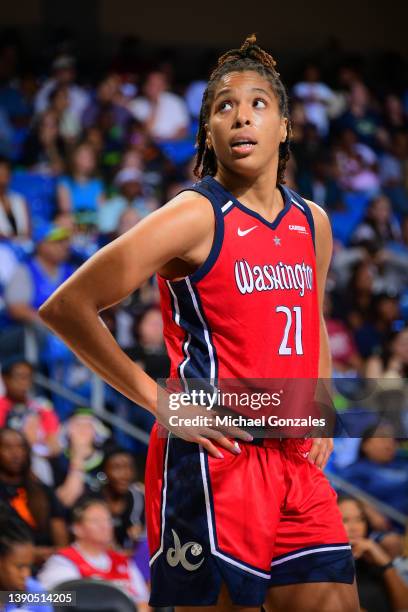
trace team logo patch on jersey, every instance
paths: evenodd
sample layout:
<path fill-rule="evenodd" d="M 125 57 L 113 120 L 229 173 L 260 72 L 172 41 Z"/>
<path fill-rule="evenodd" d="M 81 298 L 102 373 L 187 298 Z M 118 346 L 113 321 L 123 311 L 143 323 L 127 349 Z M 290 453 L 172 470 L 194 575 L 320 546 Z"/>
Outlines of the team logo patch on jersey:
<path fill-rule="evenodd" d="M 289 230 L 296 231 L 299 233 L 306 235 L 308 235 L 308 232 L 305 226 L 299 225 L 289 225 Z"/>
<path fill-rule="evenodd" d="M 174 541 L 174 547 L 170 547 L 167 552 L 166 559 L 168 563 L 171 567 L 175 567 L 180 563 L 185 570 L 189 571 L 193 571 L 198 569 L 204 561 L 204 558 L 197 563 L 192 563 L 187 560 L 186 555 L 189 550 L 192 556 L 197 557 L 202 554 L 202 546 L 196 542 L 188 542 L 181 546 L 180 538 L 172 528 L 172 532 Z"/>

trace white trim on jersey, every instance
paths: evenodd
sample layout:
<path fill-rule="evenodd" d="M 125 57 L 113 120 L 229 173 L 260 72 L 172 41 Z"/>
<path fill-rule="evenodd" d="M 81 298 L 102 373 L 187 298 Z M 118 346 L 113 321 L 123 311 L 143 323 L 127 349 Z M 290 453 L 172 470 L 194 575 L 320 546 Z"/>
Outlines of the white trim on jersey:
<path fill-rule="evenodd" d="M 199 308 L 195 294 L 192 287 L 190 279 L 187 277 L 185 280 L 190 293 L 195 310 L 199 318 L 204 330 L 204 335 L 208 349 L 210 360 L 210 381 L 212 386 L 214 386 L 215 380 L 215 363 L 214 350 L 212 345 L 210 339 L 208 328 L 202 315 Z"/>
<path fill-rule="evenodd" d="M 305 213 L 305 208 L 298 202 L 294 199 L 292 197 L 291 202 L 294 204 L 299 208 Z"/>
<path fill-rule="evenodd" d="M 288 555 L 283 558 L 272 562 L 271 566 L 273 567 L 281 564 L 296 558 L 311 554 L 314 554 L 322 552 L 341 550 L 351 549 L 351 545 L 340 545 L 338 546 L 330 546 L 313 549 L 308 550 Z"/>
<path fill-rule="evenodd" d="M 232 200 L 229 200 L 228 202 L 221 207 L 221 210 L 224 214 L 233 204 Z"/>
<path fill-rule="evenodd" d="M 180 314 L 178 300 L 176 295 L 171 286 L 170 280 L 166 280 L 166 282 L 172 295 L 174 299 L 175 311 L 175 321 L 178 326 L 181 327 L 180 322 Z"/>
<path fill-rule="evenodd" d="M 218 551 L 215 544 L 214 529 L 211 512 L 209 491 L 205 463 L 205 452 L 202 446 L 200 444 L 200 461 L 205 498 L 206 509 L 210 546 L 212 554 L 218 557 L 224 561 L 247 572 L 268 580 L 270 579 L 270 574 L 261 572 L 225 555 Z"/>
<path fill-rule="evenodd" d="M 184 371 L 185 367 L 190 360 L 189 345 L 191 341 L 191 334 L 189 334 L 183 346 L 185 354 L 185 358 L 179 367 L 180 375 L 183 382 L 185 391 L 188 392 L 188 384 L 186 379 L 184 375 Z M 171 285 L 170 281 L 167 280 L 166 282 L 172 295 L 174 299 L 175 315 L 175 321 L 178 326 L 183 329 L 180 322 L 180 313 L 178 300 L 176 295 Z"/>
<path fill-rule="evenodd" d="M 150 567 L 158 557 L 164 550 L 164 542 L 165 520 L 166 499 L 167 493 L 167 476 L 168 456 L 170 441 L 171 434 L 169 431 L 167 439 L 164 470 L 163 481 L 163 492 L 162 509 L 161 532 L 160 547 L 152 557 L 149 561 Z"/>

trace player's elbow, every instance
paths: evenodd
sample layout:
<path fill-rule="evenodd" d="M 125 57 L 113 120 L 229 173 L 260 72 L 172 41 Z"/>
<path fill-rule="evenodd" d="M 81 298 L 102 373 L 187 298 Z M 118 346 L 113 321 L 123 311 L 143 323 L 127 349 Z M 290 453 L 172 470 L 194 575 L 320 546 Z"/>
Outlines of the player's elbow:
<path fill-rule="evenodd" d="M 49 297 L 39 308 L 38 313 L 41 320 L 50 328 L 55 329 L 61 321 L 65 320 L 75 314 L 75 303 L 67 293 L 63 291 L 57 291 Z"/>

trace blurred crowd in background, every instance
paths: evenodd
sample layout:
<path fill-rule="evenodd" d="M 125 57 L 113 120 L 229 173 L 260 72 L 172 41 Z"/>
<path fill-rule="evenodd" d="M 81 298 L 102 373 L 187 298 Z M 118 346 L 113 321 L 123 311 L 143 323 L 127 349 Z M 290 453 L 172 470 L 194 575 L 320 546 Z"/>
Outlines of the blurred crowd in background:
<path fill-rule="evenodd" d="M 0 358 L 2 377 L 0 388 L 0 502 L 0 521 L 4 520 L 20 543 L 34 542 L 33 568 L 44 588 L 86 574 L 92 564 L 106 579 L 109 567 L 126 565 L 126 589 L 142 608 L 148 599 L 148 571 L 143 490 L 146 445 L 115 426 L 110 426 L 91 411 L 92 375 L 58 339 L 47 332 L 36 311 L 40 305 L 85 260 L 198 179 L 193 176 L 195 140 L 202 97 L 211 65 L 205 52 L 200 73 L 188 81 L 178 78 L 178 66 L 166 58 L 142 57 L 124 44 L 102 71 L 80 73 L 80 59 L 61 43 L 49 58 L 47 67 L 37 68 L 26 61 L 18 39 L 0 37 Z M 407 517 L 408 513 L 408 473 L 406 401 L 400 382 L 408 375 L 408 79 L 383 69 L 380 78 L 369 58 L 342 56 L 330 64 L 313 60 L 294 67 L 285 81 L 290 95 L 292 131 L 291 158 L 286 171 L 286 185 L 325 208 L 333 227 L 334 253 L 327 284 L 325 311 L 335 379 L 343 381 L 349 392 L 338 398 L 338 407 L 345 412 L 354 410 L 350 381 L 374 378 L 390 381 L 382 407 L 382 422 L 361 419 L 361 435 L 350 442 L 338 441 L 330 469 Z M 150 280 L 122 303 L 101 315 L 122 348 L 155 379 L 167 377 L 168 367 L 155 279 Z M 349 537 L 359 542 L 357 556 L 366 564 L 361 571 L 377 611 L 398 609 L 382 568 L 391 559 L 404 559 L 403 526 L 368 504 L 362 506 L 343 499 L 344 521 L 359 521 L 363 526 Z M 103 395 L 107 409 L 148 433 L 154 419 L 107 386 Z M 83 399 L 82 405 L 36 384 L 39 373 Z M 389 419 L 383 407 L 399 405 L 398 418 Z M 0 543 L 0 566 L 10 551 L 10 544 Z M 21 518 L 27 530 L 14 520 Z"/>

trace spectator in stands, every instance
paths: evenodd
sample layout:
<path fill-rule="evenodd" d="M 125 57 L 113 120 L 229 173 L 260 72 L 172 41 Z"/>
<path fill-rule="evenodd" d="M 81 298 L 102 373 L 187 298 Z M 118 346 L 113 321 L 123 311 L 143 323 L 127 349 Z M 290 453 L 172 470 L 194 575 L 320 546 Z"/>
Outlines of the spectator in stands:
<path fill-rule="evenodd" d="M 78 121 L 79 121 L 88 102 L 88 96 L 84 89 L 75 84 L 76 74 L 75 60 L 72 56 L 64 55 L 59 55 L 54 60 L 52 66 L 53 76 L 45 82 L 37 94 L 35 100 L 35 111 L 37 115 L 43 113 L 47 108 L 50 92 L 58 85 L 67 85 L 69 94 L 69 109 Z"/>
<path fill-rule="evenodd" d="M 55 112 L 48 110 L 38 118 L 31 129 L 24 144 L 21 160 L 22 164 L 26 166 L 36 173 L 47 175 L 58 175 L 62 173 L 65 165 L 66 149 L 64 141 L 59 131 L 58 121 Z"/>
<path fill-rule="evenodd" d="M 307 121 L 316 126 L 321 136 L 324 137 L 328 134 L 329 123 L 328 116 L 328 107 L 333 97 L 333 92 L 325 83 L 321 81 L 319 68 L 315 64 L 309 63 L 306 67 L 304 73 L 304 80 L 296 84 L 293 89 L 293 95 L 303 102 Z"/>
<path fill-rule="evenodd" d="M 1 373 L 5 388 L 5 395 L 0 397 L 0 428 L 7 427 L 23 432 L 33 452 L 40 456 L 51 456 L 56 455 L 61 451 L 58 439 L 59 425 L 59 420 L 50 401 L 44 397 L 38 397 L 33 394 L 33 367 L 29 362 L 17 358 L 3 365 Z"/>
<path fill-rule="evenodd" d="M 70 249 L 69 232 L 64 228 L 46 222 L 36 226 L 34 232 L 34 238 L 36 245 L 35 256 L 25 264 L 20 264 L 5 290 L 5 300 L 9 315 L 13 321 L 22 324 L 32 325 L 42 343 L 50 337 L 38 315 L 38 308 L 51 294 L 54 290 L 72 274 L 74 268 L 69 262 Z M 45 351 L 47 346 L 42 346 Z"/>
<path fill-rule="evenodd" d="M 60 501 L 69 509 L 86 491 L 96 491 L 99 487 L 99 477 L 101 472 L 104 455 L 104 445 L 109 438 L 110 433 L 100 420 L 95 417 L 90 410 L 81 407 L 62 427 L 61 443 L 63 447 L 63 452 L 54 463 L 54 473 L 57 485 L 56 493 Z"/>
<path fill-rule="evenodd" d="M 189 114 L 185 103 L 183 99 L 168 90 L 169 84 L 165 73 L 160 71 L 153 71 L 148 74 L 142 87 L 143 96 L 136 98 L 129 106 L 130 110 L 136 119 L 143 123 L 147 134 L 157 141 L 164 140 L 178 140 L 186 137 L 189 125 Z"/>
<path fill-rule="evenodd" d="M 104 202 L 98 211 L 98 226 L 101 233 L 108 234 L 112 234 L 117 231 L 121 215 L 127 210 L 131 209 L 137 213 L 137 220 L 141 219 L 158 207 L 158 203 L 154 198 L 146 196 L 143 181 L 143 175 L 140 170 L 129 168 L 125 168 L 120 171 L 116 177 L 115 182 L 119 190 L 119 194 Z"/>
<path fill-rule="evenodd" d="M 339 183 L 341 188 L 347 191 L 362 193 L 368 196 L 374 196 L 378 194 L 380 185 L 378 173 L 378 160 L 376 155 L 372 149 L 365 144 L 358 142 L 356 133 L 350 128 L 345 128 L 340 134 L 334 156 Z"/>
<path fill-rule="evenodd" d="M 352 236 L 352 244 L 359 246 L 368 246 L 370 250 L 383 248 L 388 242 L 399 241 L 401 237 L 401 233 L 399 224 L 393 215 L 390 200 L 384 195 L 380 194 L 372 199 L 368 208 L 364 219 L 358 226 Z"/>
<path fill-rule="evenodd" d="M 364 433 L 360 445 L 359 457 L 356 462 L 345 468 L 341 476 L 366 492 L 406 515 L 408 514 L 408 458 L 397 455 L 398 445 L 393 428 L 389 425 L 383 423 L 368 428 Z M 387 531 L 391 525 L 382 514 L 365 504 L 365 510 L 373 527 L 379 531 Z M 402 527 L 395 523 L 394 528 L 399 531 Z"/>
<path fill-rule="evenodd" d="M 296 162 L 297 176 L 301 177 L 312 172 L 315 165 L 316 161 L 323 158 L 327 159 L 327 150 L 315 125 L 311 123 L 306 123 L 298 128 L 300 133 L 298 139 L 294 141 L 291 150 L 293 154 L 291 158 Z"/>
<path fill-rule="evenodd" d="M 6 158 L 0 156 L 0 238 L 15 239 L 29 239 L 31 232 L 31 226 L 30 217 L 26 202 L 23 196 L 10 190 L 9 186 L 11 178 L 11 162 Z"/>
<path fill-rule="evenodd" d="M 380 123 L 380 119 L 378 115 L 372 108 L 370 92 L 364 83 L 357 80 L 352 83 L 348 99 L 348 107 L 336 122 L 337 129 L 351 131 L 356 134 L 356 140 L 370 148 L 375 148 L 377 144 L 377 140 Z M 365 151 L 361 147 L 359 151 Z"/>
<path fill-rule="evenodd" d="M 95 99 L 89 103 L 82 116 L 82 125 L 84 129 L 96 126 L 107 136 L 110 130 L 114 129 L 117 133 L 117 137 L 121 142 L 125 137 L 125 133 L 129 124 L 132 119 L 132 115 L 123 103 L 122 96 L 120 92 L 120 81 L 117 75 L 109 74 L 99 83 Z"/>
<path fill-rule="evenodd" d="M 131 358 L 139 363 L 149 375 L 155 379 L 167 377 L 168 373 L 169 363 L 168 358 L 163 341 L 163 324 L 159 306 L 150 305 L 140 312 L 135 322 L 135 347 L 131 353 Z"/>
<path fill-rule="evenodd" d="M 361 354 L 368 359 L 368 364 L 371 360 L 371 356 L 380 356 L 394 333 L 396 321 L 400 318 L 400 310 L 398 298 L 395 294 L 389 294 L 386 292 L 382 292 L 373 296 L 370 316 L 367 316 L 355 331 L 355 340 Z"/>
<path fill-rule="evenodd" d="M 0 363 L 15 355 L 18 346 L 22 344 L 23 340 L 22 333 L 20 326 L 13 323 L 8 314 L 5 299 L 5 291 L 7 286 L 14 275 L 18 265 L 18 260 L 11 244 L 7 241 L 0 238 Z"/>
<path fill-rule="evenodd" d="M 35 558 L 32 536 L 29 528 L 13 513 L 8 510 L 4 505 L 0 505 L 0 591 L 27 593 L 40 593 L 44 592 L 42 585 L 32 577 L 32 568 Z M 52 612 L 54 607 L 46 604 L 26 603 L 23 609 L 27 612 Z M 12 603 L 7 603 L 1 608 L 3 612 L 13 612 L 22 609 L 20 605 L 16 605 Z"/>
<path fill-rule="evenodd" d="M 13 155 L 13 148 L 14 132 L 13 127 L 7 115 L 0 106 L 0 155 L 10 157 Z"/>
<path fill-rule="evenodd" d="M 384 344 L 383 349 L 380 354 L 371 356 L 366 365 L 366 376 L 370 378 L 408 378 L 408 327 L 406 327 L 398 332 L 393 332 Z"/>
<path fill-rule="evenodd" d="M 324 313 L 327 330 L 329 338 L 329 343 L 331 351 L 334 377 L 337 374 L 352 376 L 362 372 L 363 362 L 359 354 L 351 332 L 344 322 L 339 319 L 332 318 L 332 296 L 326 291 L 324 305 Z"/>
<path fill-rule="evenodd" d="M 298 175 L 297 181 L 298 187 L 303 197 L 311 200 L 323 207 L 329 212 L 343 207 L 343 196 L 342 192 L 333 176 L 334 172 L 330 161 L 327 157 L 327 152 L 324 156 L 314 159 L 311 163 L 311 167 L 310 172 L 304 172 Z"/>
<path fill-rule="evenodd" d="M 383 123 L 385 127 L 390 134 L 401 133 L 408 131 L 408 121 L 401 98 L 396 93 L 390 93 L 385 97 L 384 104 Z"/>
<path fill-rule="evenodd" d="M 32 529 L 35 545 L 35 556 L 37 562 L 44 560 L 54 552 L 54 546 L 64 546 L 68 541 L 68 534 L 63 516 L 64 512 L 51 488 L 43 484 L 32 475 L 30 464 L 30 448 L 23 434 L 9 428 L 2 428 L 0 432 L 0 501 L 4 502 L 12 510 Z"/>
<path fill-rule="evenodd" d="M 407 130 L 393 132 L 390 145 L 385 153 L 380 160 L 380 177 L 383 190 L 390 198 L 396 213 L 403 214 L 408 214 L 408 174 L 407 170 L 408 148 L 408 137 Z"/>
<path fill-rule="evenodd" d="M 368 520 L 363 505 L 357 500 L 347 496 L 341 496 L 338 501 L 339 508 L 343 518 L 343 522 L 351 545 L 356 567 L 356 578 L 361 608 L 367 612 L 379 612 L 400 611 L 408 608 L 408 587 L 395 569 L 392 559 L 381 544 L 368 537 Z"/>
<path fill-rule="evenodd" d="M 145 533 L 145 514 L 144 487 L 136 481 L 136 473 L 135 462 L 132 454 L 121 447 L 113 447 L 106 453 L 101 467 L 105 477 L 100 494 L 107 504 L 112 515 L 116 543 L 123 549 L 132 550 L 139 539 Z"/>
<path fill-rule="evenodd" d="M 77 115 L 70 109 L 69 96 L 69 88 L 68 84 L 64 83 L 62 84 L 57 84 L 50 92 L 48 98 L 48 108 L 46 109 L 55 113 L 59 127 L 59 133 L 66 141 L 68 145 L 73 144 L 79 135 L 81 130 L 81 124 Z"/>
<path fill-rule="evenodd" d="M 335 288 L 333 292 L 333 316 L 342 320 L 353 330 L 359 329 L 370 316 L 374 293 L 374 284 L 376 272 L 376 268 L 370 260 L 366 257 L 357 261 L 352 267 L 350 276 L 348 282 L 344 288 L 339 289 Z"/>
<path fill-rule="evenodd" d="M 71 212 L 79 218 L 84 213 L 91 213 L 90 222 L 95 223 L 98 209 L 104 198 L 104 187 L 101 179 L 96 176 L 97 168 L 97 162 L 94 150 L 89 144 L 82 143 L 73 151 L 71 159 L 71 174 L 60 179 L 57 192 L 59 209 L 63 212 Z"/>
<path fill-rule="evenodd" d="M 137 605 L 138 610 L 147 612 L 148 593 L 146 584 L 135 564 L 122 553 L 114 551 L 111 547 L 113 536 L 113 526 L 111 514 L 105 502 L 91 497 L 82 499 L 73 509 L 72 526 L 74 541 L 72 545 L 59 551 L 50 558 L 38 575 L 38 579 L 45 588 L 50 589 L 64 581 L 85 578 L 92 578 L 101 579 L 111 582 L 124 590 L 134 601 Z"/>

